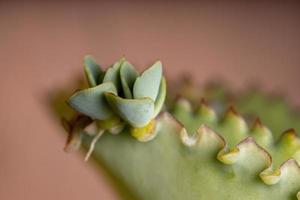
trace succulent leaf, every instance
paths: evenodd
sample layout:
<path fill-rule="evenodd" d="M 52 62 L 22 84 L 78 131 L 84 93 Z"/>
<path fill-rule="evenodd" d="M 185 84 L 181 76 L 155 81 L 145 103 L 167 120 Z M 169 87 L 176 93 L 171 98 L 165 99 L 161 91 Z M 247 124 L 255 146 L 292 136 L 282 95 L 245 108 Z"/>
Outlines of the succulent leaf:
<path fill-rule="evenodd" d="M 162 76 L 162 65 L 160 61 L 157 61 L 148 69 L 143 72 L 140 77 L 137 78 L 134 84 L 133 89 L 133 95 L 135 99 L 141 98 L 148 97 L 155 101 L 158 94 Z"/>
<path fill-rule="evenodd" d="M 98 161 L 105 164 L 118 179 L 122 183 L 127 185 L 128 189 L 136 195 L 138 199 L 212 199 L 249 200 L 255 199 L 259 200 L 272 199 L 272 200 L 295 199 L 300 187 L 300 176 L 299 165 L 291 160 L 280 169 L 280 179 L 278 183 L 269 187 L 265 185 L 263 181 L 258 178 L 261 172 L 272 164 L 269 154 L 255 143 L 253 139 L 249 137 L 240 142 L 234 149 L 237 149 L 235 161 L 229 165 L 217 161 L 217 155 L 226 145 L 226 140 L 209 128 L 205 126 L 200 126 L 196 135 L 192 136 L 183 133 L 182 125 L 175 120 L 170 114 L 165 114 L 158 120 L 161 128 L 155 139 L 150 142 L 144 143 L 139 142 L 125 133 L 114 137 L 110 135 L 103 135 L 96 146 L 95 151 L 94 158 Z M 84 136 L 84 143 L 88 144 L 90 140 L 89 136 Z M 193 142 L 188 141 L 188 137 L 192 137 Z"/>
<path fill-rule="evenodd" d="M 99 85 L 98 86 L 86 89 L 76 92 L 71 96 L 68 102 L 70 106 L 79 112 L 91 117 L 91 118 L 96 119 L 102 120 L 107 119 L 113 116 L 113 113 L 108 105 L 104 95 L 105 92 L 110 92 L 114 94 L 118 94 L 117 93 L 115 86 L 111 82 L 107 82 Z"/>
<path fill-rule="evenodd" d="M 156 117 L 158 115 L 162 108 L 165 101 L 166 95 L 166 89 L 167 91 L 166 85 L 166 81 L 164 77 L 163 77 L 160 84 L 158 95 L 155 101 L 154 109 L 154 113 L 153 116 Z"/>
<path fill-rule="evenodd" d="M 124 92 L 124 96 L 129 99 L 133 98 L 132 92 L 131 92 L 133 88 L 133 85 L 135 81 L 138 76 L 138 73 L 134 68 L 128 61 L 124 61 L 121 66 L 120 71 L 120 75 L 122 86 Z"/>
<path fill-rule="evenodd" d="M 94 87 L 98 84 L 98 80 L 101 79 L 103 72 L 100 67 L 96 62 L 94 58 L 92 56 L 88 55 L 84 57 L 84 70 L 88 83 L 90 87 Z"/>
<path fill-rule="evenodd" d="M 126 99 L 119 97 L 116 95 L 112 93 L 105 93 L 105 96 L 109 104 L 115 112 L 118 115 L 125 121 L 127 122 L 134 127 L 142 127 L 146 125 L 153 119 L 154 107 L 154 103 L 151 98 L 130 99 Z"/>
<path fill-rule="evenodd" d="M 122 89 L 120 78 L 120 68 L 122 64 L 125 60 L 126 59 L 122 58 L 120 60 L 113 64 L 113 66 L 109 68 L 108 69 L 105 74 L 103 79 L 103 83 L 109 82 L 113 83 L 116 88 L 119 94 Z"/>

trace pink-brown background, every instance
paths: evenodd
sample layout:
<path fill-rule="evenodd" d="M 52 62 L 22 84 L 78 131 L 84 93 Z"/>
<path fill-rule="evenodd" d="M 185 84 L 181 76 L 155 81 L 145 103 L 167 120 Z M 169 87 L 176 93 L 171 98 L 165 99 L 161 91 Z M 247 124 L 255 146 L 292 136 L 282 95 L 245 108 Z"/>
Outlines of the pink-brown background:
<path fill-rule="evenodd" d="M 103 2 L 89 1 L 76 2 L 68 1 L 30 1 L 26 2 L 16 1 L 0 1 L 0 92 L 0 123 L 1 127 L 0 146 L 0 200 L 31 199 L 57 200 L 70 199 L 74 200 L 87 199 L 119 199 L 104 175 L 95 170 L 92 166 L 84 163 L 82 156 L 63 153 L 64 137 L 63 130 L 51 114 L 44 101 L 47 92 L 71 85 L 74 80 L 82 71 L 82 56 L 91 52 L 104 67 L 124 55 L 141 70 L 158 58 L 163 61 L 164 69 L 173 80 L 184 72 L 191 72 L 195 80 L 201 84 L 216 77 L 220 77 L 236 88 L 242 88 L 249 82 L 261 84 L 266 91 L 284 91 L 289 101 L 295 105 L 300 105 L 299 79 L 300 67 L 300 2 L 260 1 L 136 1 Z"/>

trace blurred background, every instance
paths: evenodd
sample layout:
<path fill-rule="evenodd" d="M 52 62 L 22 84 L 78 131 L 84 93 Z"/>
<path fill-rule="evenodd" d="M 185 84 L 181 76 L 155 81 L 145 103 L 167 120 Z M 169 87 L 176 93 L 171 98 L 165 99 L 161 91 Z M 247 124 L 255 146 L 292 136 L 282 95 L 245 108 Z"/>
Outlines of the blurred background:
<path fill-rule="evenodd" d="M 96 171 L 94 167 L 83 161 L 83 157 L 75 154 L 67 154 L 62 151 L 65 141 L 64 132 L 57 120 L 51 115 L 44 98 L 51 92 L 74 84 L 75 79 L 82 75 L 82 59 L 86 53 L 92 54 L 102 66 L 107 66 L 123 55 L 141 70 L 157 59 L 162 59 L 165 72 L 170 79 L 176 79 L 186 72 L 190 73 L 192 79 L 200 85 L 210 80 L 221 79 L 225 81 L 233 88 L 238 90 L 247 87 L 248 83 L 259 84 L 266 92 L 278 91 L 285 95 L 293 106 L 300 106 L 299 78 L 300 72 L 300 1 L 128 1 L 0 1 L 0 89 L 1 93 L 0 104 L 1 113 L 0 118 L 1 131 L 0 148 L 0 199 L 6 200 L 25 199 L 63 200 L 100 199 L 114 200 L 119 198 L 105 175 Z"/>

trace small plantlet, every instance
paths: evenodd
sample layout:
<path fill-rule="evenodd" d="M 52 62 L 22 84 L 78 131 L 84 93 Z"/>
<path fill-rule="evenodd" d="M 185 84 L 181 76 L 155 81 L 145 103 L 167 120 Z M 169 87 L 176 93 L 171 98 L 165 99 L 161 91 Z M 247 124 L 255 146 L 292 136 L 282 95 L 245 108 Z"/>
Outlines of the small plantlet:
<path fill-rule="evenodd" d="M 166 110 L 162 111 L 166 96 L 166 82 L 162 72 L 162 63 L 157 61 L 140 75 L 126 59 L 122 58 L 106 70 L 102 70 L 91 56 L 86 56 L 84 60 L 84 71 L 89 84 L 89 88 L 75 92 L 68 101 L 69 105 L 79 113 L 70 122 L 64 121 L 64 127 L 70 134 L 66 147 L 66 151 L 77 150 L 80 146 L 88 147 L 87 160 L 92 153 L 94 159 L 116 178 L 116 184 L 123 189 L 122 198 L 129 199 L 163 200 L 170 199 L 204 200 L 208 199 L 219 200 L 264 200 L 268 199 L 277 200 L 300 200 L 300 139 L 294 129 L 283 130 L 293 125 L 298 129 L 300 122 L 300 118 L 291 114 L 284 103 L 259 96 L 252 97 L 234 98 L 237 106 L 247 116 L 252 116 L 256 111 L 262 115 L 262 121 L 256 117 L 247 117 L 246 121 L 233 106 L 227 108 L 226 92 L 219 89 L 208 89 L 211 91 L 199 91 L 195 88 L 180 85 L 172 92 L 168 92 L 171 100 L 167 101 Z M 275 113 L 281 117 L 275 117 L 267 112 Z M 268 121 L 268 127 L 261 122 Z M 208 99 L 212 104 L 206 102 L 203 97 Z M 287 127 L 283 127 L 285 118 Z M 180 98 L 171 98 L 175 96 L 180 96 Z"/>
<path fill-rule="evenodd" d="M 84 71 L 90 87 L 86 89 L 75 92 L 68 101 L 70 106 L 80 113 L 93 120 L 84 130 L 86 134 L 94 137 L 89 150 L 85 159 L 86 161 L 91 154 L 97 141 L 104 132 L 114 134 L 118 134 L 123 130 L 125 126 L 128 126 L 133 137 L 140 141 L 145 142 L 153 139 L 157 132 L 155 119 L 162 108 L 166 95 L 166 85 L 164 77 L 162 75 L 162 65 L 160 61 L 155 62 L 152 66 L 140 74 L 136 70 L 125 58 L 121 58 L 104 72 L 91 56 L 84 57 Z M 81 138 L 75 135 L 84 134 L 80 131 L 73 136 L 77 140 Z M 72 139 L 67 145 L 72 144 Z M 77 148 L 81 145 L 73 146 Z"/>

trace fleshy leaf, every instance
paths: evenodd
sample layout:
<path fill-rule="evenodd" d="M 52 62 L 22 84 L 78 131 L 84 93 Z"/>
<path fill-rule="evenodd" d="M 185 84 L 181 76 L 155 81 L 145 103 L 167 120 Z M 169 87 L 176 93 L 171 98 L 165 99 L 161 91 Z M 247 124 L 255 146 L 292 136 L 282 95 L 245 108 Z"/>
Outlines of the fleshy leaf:
<path fill-rule="evenodd" d="M 146 125 L 153 119 L 154 107 L 154 103 L 150 98 L 130 99 L 126 99 L 119 97 L 112 93 L 105 93 L 106 98 L 110 105 L 112 107 L 116 114 L 118 114 L 123 120 L 127 122 L 134 127 L 142 127 Z"/>
<path fill-rule="evenodd" d="M 120 60 L 115 63 L 114 63 L 112 67 L 108 68 L 105 74 L 103 79 L 103 83 L 110 82 L 112 82 L 115 86 L 119 94 L 121 92 L 121 88 L 120 73 L 120 68 L 122 64 L 125 60 L 126 59 L 122 58 Z"/>
<path fill-rule="evenodd" d="M 117 92 L 115 86 L 110 82 L 106 83 L 104 83 L 95 87 L 94 87 L 79 91 L 73 94 L 68 101 L 69 105 L 79 112 L 84 114 L 94 119 L 97 119 L 102 120 L 107 119 L 113 116 L 113 113 L 110 108 L 106 101 L 104 94 L 106 92 L 110 92 L 112 93 L 117 94 Z"/>
<path fill-rule="evenodd" d="M 132 92 L 133 85 L 135 81 L 138 76 L 138 73 L 134 68 L 128 61 L 124 61 L 121 66 L 120 70 L 120 74 L 121 82 L 125 97 L 129 99 L 131 99 L 133 96 L 131 90 Z"/>
<path fill-rule="evenodd" d="M 159 90 L 157 98 L 155 102 L 154 111 L 154 117 L 156 117 L 158 115 L 162 108 L 166 97 L 166 81 L 164 77 L 163 77 L 161 81 Z"/>
<path fill-rule="evenodd" d="M 133 89 L 133 95 L 135 99 L 141 98 L 148 97 L 155 101 L 158 94 L 159 89 L 162 76 L 162 65 L 160 61 L 157 61 L 148 69 L 143 72 L 141 76 L 137 78 L 134 84 Z"/>
<path fill-rule="evenodd" d="M 100 162 L 104 162 L 106 166 L 114 176 L 118 178 L 119 183 L 124 183 L 131 192 L 136 195 L 134 199 L 143 199 L 147 200 L 158 199 L 172 199 L 176 200 L 187 199 L 192 200 L 201 199 L 207 199 L 222 200 L 226 199 L 235 200 L 241 199 L 246 200 L 261 200 L 270 199 L 274 200 L 295 199 L 299 189 L 300 179 L 296 163 L 292 165 L 286 170 L 281 170 L 285 175 L 281 177 L 280 183 L 270 186 L 266 186 L 259 178 L 259 173 L 271 164 L 270 156 L 250 138 L 245 139 L 234 148 L 237 149 L 235 161 L 229 166 L 216 161 L 216 154 L 219 149 L 226 145 L 221 137 L 206 126 L 201 126 L 196 136 L 191 140 L 187 134 L 181 135 L 178 123 L 176 123 L 161 118 L 157 120 L 161 127 L 156 137 L 151 142 L 143 143 L 139 142 L 128 134 L 121 134 L 117 136 L 112 136 L 108 134 L 103 135 L 96 146 L 93 154 L 95 159 Z M 84 143 L 88 145 L 91 142 L 89 138 L 85 136 Z"/>
<path fill-rule="evenodd" d="M 88 55 L 84 57 L 84 70 L 88 83 L 90 87 L 95 87 L 97 85 L 99 77 L 101 77 L 101 75 L 103 72 L 100 67 L 96 62 L 94 58 L 92 56 Z"/>

